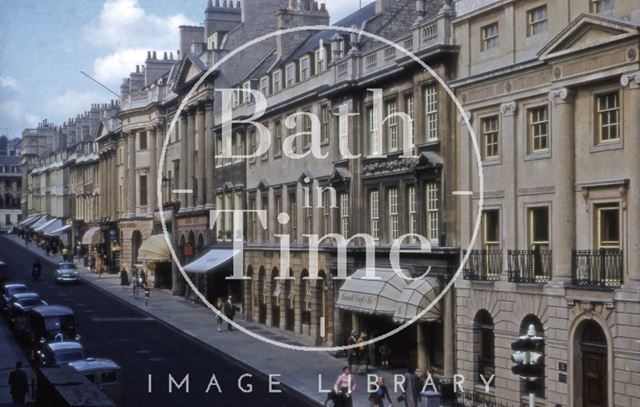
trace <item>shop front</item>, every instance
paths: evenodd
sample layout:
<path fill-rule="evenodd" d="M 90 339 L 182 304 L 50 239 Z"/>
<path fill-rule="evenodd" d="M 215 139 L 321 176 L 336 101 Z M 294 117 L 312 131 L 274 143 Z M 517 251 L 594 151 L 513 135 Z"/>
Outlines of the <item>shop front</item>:
<path fill-rule="evenodd" d="M 233 258 L 237 255 L 241 255 L 241 251 L 229 249 L 212 249 L 196 260 L 186 265 L 184 269 L 192 282 L 211 304 L 216 304 L 219 299 L 227 300 L 228 296 L 232 296 L 234 303 L 242 304 L 242 280 L 229 280 L 225 278 L 233 274 Z"/>
<path fill-rule="evenodd" d="M 147 277 L 150 283 L 154 288 L 165 289 L 172 289 L 172 276 L 171 255 L 164 234 L 156 234 L 143 241 L 138 251 L 138 261 L 141 261 L 147 271 Z"/>
<path fill-rule="evenodd" d="M 441 368 L 443 356 L 443 346 L 441 309 L 438 303 L 430 305 L 437 296 L 441 285 L 437 277 L 427 277 L 413 280 L 405 278 L 391 269 L 358 269 L 340 287 L 336 305 L 344 315 L 341 320 L 345 322 L 344 332 L 356 331 L 358 337 L 365 333 L 367 339 L 379 336 L 399 328 L 405 323 L 411 323 L 397 333 L 374 344 L 374 352 L 369 352 L 373 357 L 372 364 L 400 368 L 413 367 L 423 371 L 429 368 Z M 402 275 L 409 276 L 409 272 L 403 271 Z"/>

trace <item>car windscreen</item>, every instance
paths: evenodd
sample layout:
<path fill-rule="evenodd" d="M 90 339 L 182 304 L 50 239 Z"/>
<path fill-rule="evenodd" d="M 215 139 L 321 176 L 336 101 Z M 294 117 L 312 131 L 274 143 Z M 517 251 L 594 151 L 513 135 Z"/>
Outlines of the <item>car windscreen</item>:
<path fill-rule="evenodd" d="M 75 349 L 73 350 L 67 350 L 56 352 L 55 357 L 56 363 L 59 364 L 71 362 L 79 360 L 84 358 L 81 349 Z"/>
<path fill-rule="evenodd" d="M 40 305 L 44 305 L 40 299 L 34 298 L 29 298 L 27 299 L 23 299 L 18 301 L 19 304 L 24 307 L 32 307 Z"/>
<path fill-rule="evenodd" d="M 15 286 L 11 287 L 7 287 L 6 290 L 8 296 L 11 296 L 17 293 L 21 293 L 26 291 L 26 287 L 22 286 Z"/>
<path fill-rule="evenodd" d="M 62 270 L 76 270 L 76 268 L 75 264 L 67 263 L 63 263 L 59 265 L 59 269 Z"/>
<path fill-rule="evenodd" d="M 45 329 L 48 331 L 52 331 L 56 332 L 74 330 L 74 320 L 73 316 L 51 316 L 45 318 L 44 323 L 45 321 Z"/>

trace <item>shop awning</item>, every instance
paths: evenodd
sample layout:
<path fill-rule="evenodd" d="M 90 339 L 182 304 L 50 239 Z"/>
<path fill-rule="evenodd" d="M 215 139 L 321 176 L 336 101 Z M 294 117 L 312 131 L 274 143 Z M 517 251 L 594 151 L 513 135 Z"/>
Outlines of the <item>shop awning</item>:
<path fill-rule="evenodd" d="M 171 255 L 164 234 L 157 234 L 159 235 L 154 235 L 145 240 L 141 245 L 138 252 L 138 259 L 146 261 L 154 261 L 158 262 L 171 261 Z"/>
<path fill-rule="evenodd" d="M 225 249 L 215 249 L 210 251 L 203 256 L 184 267 L 185 272 L 200 273 L 206 273 L 214 271 L 222 266 L 233 258 L 235 254 L 239 253 L 240 251 Z"/>
<path fill-rule="evenodd" d="M 17 226 L 20 227 L 26 226 L 36 221 L 40 216 L 36 215 L 37 216 L 32 216 L 18 223 Z"/>
<path fill-rule="evenodd" d="M 65 225 L 55 229 L 49 230 L 44 234 L 52 237 L 56 236 L 60 236 L 71 229 L 72 225 Z"/>
<path fill-rule="evenodd" d="M 63 226 L 62 221 L 61 219 L 54 219 L 54 221 L 45 227 L 40 230 L 40 232 L 46 235 L 47 235 L 47 233 L 60 228 Z"/>
<path fill-rule="evenodd" d="M 407 280 L 390 269 L 375 269 L 375 277 L 380 279 L 365 279 L 366 269 L 359 269 L 352 274 L 350 279 L 345 280 L 339 291 L 337 306 L 342 309 L 347 310 L 372 314 L 393 316 L 396 308 L 396 301 L 408 283 Z"/>
<path fill-rule="evenodd" d="M 394 315 L 394 321 L 402 323 L 410 320 L 417 316 L 435 300 L 440 291 L 440 284 L 437 278 L 433 277 L 426 277 L 422 279 L 412 281 L 401 293 L 397 300 Z M 438 302 L 418 320 L 423 321 L 434 321 L 441 318 L 441 312 L 440 303 Z"/>
<path fill-rule="evenodd" d="M 93 245 L 103 243 L 103 235 L 99 227 L 89 228 L 85 233 L 82 238 L 82 244 L 85 245 Z"/>
<path fill-rule="evenodd" d="M 53 218 L 43 223 L 36 227 L 34 227 L 34 232 L 39 233 L 44 233 L 46 229 L 48 229 L 50 226 L 55 224 L 58 220 L 57 218 Z"/>
<path fill-rule="evenodd" d="M 30 228 L 34 229 L 47 222 L 47 215 L 42 215 L 34 222 L 29 225 Z"/>

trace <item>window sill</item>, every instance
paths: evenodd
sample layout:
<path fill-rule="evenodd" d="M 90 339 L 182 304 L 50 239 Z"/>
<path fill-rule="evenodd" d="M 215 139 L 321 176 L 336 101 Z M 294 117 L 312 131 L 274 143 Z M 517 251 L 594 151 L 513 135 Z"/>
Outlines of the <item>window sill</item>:
<path fill-rule="evenodd" d="M 532 161 L 537 160 L 548 159 L 552 157 L 550 150 L 545 150 L 543 151 L 527 153 L 525 156 L 524 160 L 527 161 Z"/>
<path fill-rule="evenodd" d="M 499 156 L 498 158 L 494 158 L 482 160 L 482 166 L 485 167 L 493 166 L 497 166 L 502 164 L 501 159 Z"/>
<path fill-rule="evenodd" d="M 620 139 L 614 142 L 605 142 L 598 144 L 593 145 L 590 152 L 595 153 L 604 151 L 608 151 L 617 150 L 623 149 L 623 144 L 621 140 Z"/>

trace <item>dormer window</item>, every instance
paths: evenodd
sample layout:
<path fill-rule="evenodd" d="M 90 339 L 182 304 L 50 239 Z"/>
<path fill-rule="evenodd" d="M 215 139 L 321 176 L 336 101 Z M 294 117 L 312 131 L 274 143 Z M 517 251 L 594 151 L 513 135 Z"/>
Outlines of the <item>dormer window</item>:
<path fill-rule="evenodd" d="M 272 89 L 273 93 L 277 93 L 282 90 L 282 72 L 279 70 L 273 72 L 272 77 Z"/>
<path fill-rule="evenodd" d="M 216 32 L 208 38 L 207 45 L 208 50 L 215 50 L 219 49 L 219 34 L 220 33 Z"/>
<path fill-rule="evenodd" d="M 240 91 L 237 89 L 235 89 L 232 95 L 232 100 L 233 108 L 235 108 L 239 106 L 240 102 Z"/>
<path fill-rule="evenodd" d="M 292 63 L 286 66 L 286 86 L 287 88 L 291 87 L 295 84 L 296 80 L 295 75 L 296 77 L 295 68 L 295 63 Z"/>
<path fill-rule="evenodd" d="M 311 76 L 310 57 L 306 56 L 300 59 L 300 81 L 305 81 Z"/>
<path fill-rule="evenodd" d="M 266 77 L 261 78 L 260 85 L 260 91 L 265 97 L 269 95 L 269 78 L 268 76 Z"/>
<path fill-rule="evenodd" d="M 316 71 L 315 73 L 318 74 L 322 72 L 326 69 L 326 50 L 324 46 L 321 46 L 320 48 L 315 51 Z"/>
<path fill-rule="evenodd" d="M 251 94 L 249 91 L 251 89 L 251 85 L 250 81 L 246 81 L 243 85 L 243 90 L 242 95 L 243 93 L 242 102 L 246 104 L 250 103 L 252 99 Z"/>

